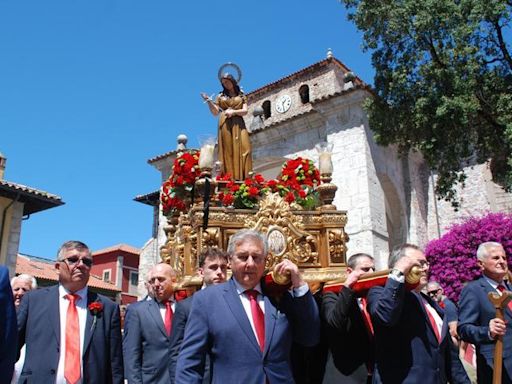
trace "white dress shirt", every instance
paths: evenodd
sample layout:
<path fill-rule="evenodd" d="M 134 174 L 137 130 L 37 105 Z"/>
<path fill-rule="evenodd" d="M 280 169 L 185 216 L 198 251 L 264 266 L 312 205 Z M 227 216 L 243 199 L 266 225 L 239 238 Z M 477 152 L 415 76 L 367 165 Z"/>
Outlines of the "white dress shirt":
<path fill-rule="evenodd" d="M 237 292 L 239 296 L 245 312 L 249 320 L 254 334 L 257 341 L 258 337 L 252 316 L 252 314 L 249 297 L 244 292 L 247 290 L 241 286 L 237 281 L 237 280 L 233 278 L 236 288 Z M 302 297 L 308 292 L 309 288 L 308 284 L 304 284 L 304 285 L 297 288 L 290 289 L 289 291 L 292 297 Z M 259 283 L 252 289 L 258 292 L 257 299 L 258 304 L 262 310 L 263 314 L 265 314 L 264 296 L 262 294 L 261 284 Z"/>
<path fill-rule="evenodd" d="M 165 304 L 161 303 L 157 301 L 157 303 L 159 306 L 160 313 L 162 317 L 162 319 L 165 325 L 165 320 L 166 308 Z M 171 301 L 171 308 L 174 316 L 175 310 L 175 305 L 176 307 L 175 301 Z"/>
<path fill-rule="evenodd" d="M 426 299 L 423 299 L 426 311 L 428 311 L 432 316 L 436 324 L 438 331 L 438 333 L 441 337 L 442 333 L 443 319 L 441 318 L 439 314 L 430 304 Z"/>
<path fill-rule="evenodd" d="M 70 293 L 61 285 L 59 285 L 59 303 L 60 325 L 60 353 L 56 380 L 56 384 L 68 384 L 64 376 L 64 368 L 66 349 L 66 326 L 67 312 L 69 304 L 69 300 L 65 296 Z M 76 335 L 80 338 L 80 356 L 83 356 L 83 350 L 87 313 L 87 295 L 88 291 L 86 287 L 74 293 L 81 298 L 75 301 L 78 315 L 80 335 Z M 77 384 L 82 384 L 83 374 L 83 361 L 81 358 L 81 377 Z"/>

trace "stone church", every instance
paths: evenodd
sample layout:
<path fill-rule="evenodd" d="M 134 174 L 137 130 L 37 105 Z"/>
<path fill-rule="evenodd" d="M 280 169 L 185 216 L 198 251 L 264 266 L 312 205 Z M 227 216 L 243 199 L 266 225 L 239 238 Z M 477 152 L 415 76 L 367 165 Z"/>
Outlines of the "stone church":
<path fill-rule="evenodd" d="M 319 161 L 314 145 L 325 140 L 334 145 L 332 157 L 334 169 L 332 182 L 339 186 L 333 203 L 338 209 L 347 211 L 348 219 L 346 230 L 349 236 L 347 257 L 358 252 L 367 252 L 375 257 L 378 269 L 386 267 L 389 250 L 399 243 L 408 242 L 424 246 L 431 240 L 440 237 L 452 223 L 469 216 L 498 211 L 512 211 L 512 195 L 504 192 L 502 188 L 492 182 L 487 164 L 482 164 L 466 169 L 468 177 L 464 189 L 458 190 L 463 202 L 458 211 L 454 211 L 450 203 L 437 199 L 433 188 L 436 176 L 427 166 L 420 153 L 412 152 L 402 158 L 393 146 L 384 147 L 375 143 L 363 105 L 365 99 L 372 96 L 372 90 L 329 51 L 325 59 L 247 93 L 249 113 L 245 116 L 246 126 L 250 128 L 255 172 L 261 173 L 267 178 L 275 178 L 284 160 L 300 156 Z M 143 277 L 152 265 L 159 260 L 159 249 L 165 242 L 163 227 L 167 224 L 158 205 L 159 191 L 138 196 L 134 200 L 153 206 L 154 212 L 153 236 L 144 246 L 141 255 L 139 276 Z M 162 182 L 169 177 L 176 150 L 147 160 L 162 174 Z M 140 294 L 145 294 L 142 277 L 139 282 Z M 182 136 L 178 141 L 183 145 L 186 139 Z"/>

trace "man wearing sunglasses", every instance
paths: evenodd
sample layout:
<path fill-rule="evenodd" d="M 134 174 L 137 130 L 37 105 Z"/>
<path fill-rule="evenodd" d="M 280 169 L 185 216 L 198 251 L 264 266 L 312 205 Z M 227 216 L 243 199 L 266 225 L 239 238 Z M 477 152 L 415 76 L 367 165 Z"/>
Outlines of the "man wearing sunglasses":
<path fill-rule="evenodd" d="M 119 306 L 106 297 L 89 291 L 87 287 L 92 263 L 91 253 L 87 245 L 79 241 L 68 241 L 59 248 L 55 268 L 59 276 L 59 285 L 32 291 L 25 295 L 18 310 L 19 348 L 27 344 L 25 363 L 19 379 L 22 382 L 32 382 L 66 384 L 105 383 L 123 383 L 123 366 Z"/>
<path fill-rule="evenodd" d="M 427 284 L 426 291 L 428 296 L 438 304 L 444 311 L 445 315 L 445 319 L 448 323 L 449 331 L 453 344 L 458 347 L 459 343 L 457 331 L 458 310 L 455 304 L 449 299 L 444 295 L 444 291 L 440 284 L 436 281 L 431 281 Z"/>

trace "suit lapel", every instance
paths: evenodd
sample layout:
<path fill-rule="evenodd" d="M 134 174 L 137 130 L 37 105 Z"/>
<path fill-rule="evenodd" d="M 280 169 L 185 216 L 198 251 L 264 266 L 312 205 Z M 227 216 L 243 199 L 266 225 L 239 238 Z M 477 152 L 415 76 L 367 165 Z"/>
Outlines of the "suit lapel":
<path fill-rule="evenodd" d="M 93 328 L 93 323 L 94 317 L 89 309 L 89 304 L 93 302 L 98 300 L 97 294 L 92 292 L 88 291 L 87 297 L 86 310 L 86 322 L 84 336 L 84 342 L 83 351 L 82 355 L 84 355 L 87 350 L 92 338 L 93 334 L 99 323 L 97 318 Z"/>
<path fill-rule="evenodd" d="M 249 320 L 237 291 L 234 281 L 231 279 L 224 289 L 224 298 L 234 317 L 238 323 L 240 327 L 251 343 L 256 350 L 261 354 L 261 350 L 257 341 Z M 267 330 L 267 319 L 266 321 L 265 327 Z M 265 320 L 267 317 L 265 315 Z M 267 308 L 265 305 L 265 309 Z"/>
<path fill-rule="evenodd" d="M 53 329 L 53 331 L 57 341 L 57 345 L 60 345 L 60 312 L 59 299 L 60 301 L 59 294 L 59 285 L 57 285 L 53 288 L 54 292 L 50 295 L 49 294 L 50 299 L 49 304 L 47 309 L 49 314 L 47 318 L 50 324 L 49 328 Z"/>
<path fill-rule="evenodd" d="M 487 297 L 489 293 L 498 293 L 498 291 L 492 287 L 488 281 L 483 277 L 480 278 L 480 283 L 486 294 Z M 512 311 L 508 305 L 505 308 L 504 313 L 506 317 L 512 318 Z M 510 291 L 511 288 L 508 282 L 503 281 L 503 283 L 502 283 L 507 291 Z"/>
<path fill-rule="evenodd" d="M 146 301 L 148 309 L 149 317 L 154 321 L 158 328 L 166 338 L 169 337 L 167 334 L 160 310 L 159 304 L 156 300 L 152 299 L 153 300 Z"/>
<path fill-rule="evenodd" d="M 436 341 L 437 344 L 440 344 L 439 340 L 437 340 L 437 337 L 433 328 L 433 324 L 431 323 L 429 314 L 427 312 L 424 301 L 422 300 L 426 300 L 431 304 L 431 302 L 427 300 L 427 298 L 422 295 L 421 293 L 414 292 L 412 293 L 416 296 L 425 320 L 431 332 L 431 339 Z M 443 340 L 443 336 L 441 333 L 441 341 Z M 443 323 L 443 327 L 444 329 L 444 325 Z"/>
<path fill-rule="evenodd" d="M 270 346 L 275 327 L 276 322 L 278 314 L 276 307 L 273 305 L 267 296 L 264 296 L 265 316 L 265 344 L 263 353 L 265 356 Z"/>

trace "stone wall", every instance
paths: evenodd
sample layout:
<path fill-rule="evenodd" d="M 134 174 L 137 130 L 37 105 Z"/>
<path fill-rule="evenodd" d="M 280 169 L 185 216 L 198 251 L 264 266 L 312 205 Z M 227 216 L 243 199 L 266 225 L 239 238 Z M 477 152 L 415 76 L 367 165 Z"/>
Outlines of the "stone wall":
<path fill-rule="evenodd" d="M 430 177 L 428 186 L 430 199 L 428 206 L 428 236 L 429 240 L 437 238 L 445 233 L 450 226 L 471 216 L 483 215 L 489 212 L 512 212 L 512 194 L 504 192 L 504 190 L 492 181 L 492 177 L 489 169 L 488 164 L 480 164 L 465 168 L 467 177 L 464 185 L 457 188 L 458 195 L 462 201 L 459 209 L 455 210 L 450 203 L 443 200 L 434 199 L 434 186 L 437 178 L 434 174 Z"/>

